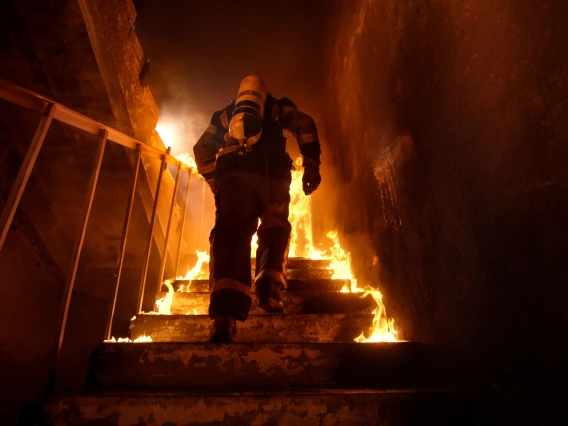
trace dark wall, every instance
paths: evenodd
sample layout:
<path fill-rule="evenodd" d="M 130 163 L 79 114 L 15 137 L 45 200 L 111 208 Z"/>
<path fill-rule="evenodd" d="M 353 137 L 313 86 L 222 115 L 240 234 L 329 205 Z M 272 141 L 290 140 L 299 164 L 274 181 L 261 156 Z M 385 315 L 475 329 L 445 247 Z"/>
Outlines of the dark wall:
<path fill-rule="evenodd" d="M 59 332 L 59 320 L 62 295 L 84 204 L 98 138 L 53 120 L 20 202 L 6 241 L 0 252 L 0 294 L 3 304 L 0 316 L 0 424 L 13 424 L 23 403 L 38 400 L 45 388 L 54 363 L 54 348 Z M 76 0 L 57 0 L 46 2 L 12 0 L 0 2 L 0 77 L 37 92 L 79 112 L 156 146 L 164 147 L 154 131 L 158 111 L 149 90 L 139 83 L 141 49 L 129 24 L 134 17 L 134 9 L 129 2 L 104 0 L 105 8 L 95 8 L 99 13 L 114 14 L 113 19 L 102 20 L 106 27 L 96 26 Z M 132 151 L 110 142 L 106 148 L 77 274 L 60 361 L 57 389 L 82 390 L 90 353 L 103 338 L 105 325 L 116 282 L 116 264 L 124 214 L 132 177 Z M 130 319 L 136 310 L 134 306 L 148 237 L 148 220 L 153 198 L 149 185 L 155 185 L 158 165 L 144 160 L 145 168 L 141 169 L 126 253 L 113 334 L 126 337 Z M 0 100 L 0 211 L 7 199 L 40 118 L 39 114 Z M 164 179 L 149 273 L 153 291 L 157 285 L 162 244 L 157 248 L 165 224 L 162 206 L 172 194 L 173 180 L 167 173 Z M 120 55 L 120 61 L 113 62 L 113 55 L 105 55 L 110 45 L 115 58 Z M 123 90 L 119 83 L 129 79 Z"/>
<path fill-rule="evenodd" d="M 503 368 L 528 367 L 536 377 L 561 358 L 559 338 L 566 335 L 568 297 L 566 265 L 567 242 L 568 122 L 568 3 L 559 1 L 438 1 L 360 0 L 336 3 L 329 37 L 327 90 L 329 154 L 336 172 L 330 186 L 337 189 L 333 211 L 346 236 L 366 237 L 367 243 L 350 244 L 358 268 L 362 270 L 373 254 L 379 255 L 378 270 L 389 313 L 394 316 L 405 338 L 440 343 L 469 355 L 472 361 L 486 360 Z"/>

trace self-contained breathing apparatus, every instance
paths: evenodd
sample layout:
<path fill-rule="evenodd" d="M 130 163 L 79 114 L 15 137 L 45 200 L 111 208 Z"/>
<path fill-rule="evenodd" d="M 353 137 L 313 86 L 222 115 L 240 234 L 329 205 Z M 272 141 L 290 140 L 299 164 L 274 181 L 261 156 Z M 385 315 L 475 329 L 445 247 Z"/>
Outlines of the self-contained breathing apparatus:
<path fill-rule="evenodd" d="M 255 76 L 249 76 L 242 81 L 239 89 L 233 114 L 229 127 L 229 133 L 231 137 L 237 140 L 242 148 L 239 152 L 241 156 L 252 150 L 252 146 L 258 142 L 262 135 L 262 127 L 266 100 L 268 93 L 266 84 L 259 78 Z"/>

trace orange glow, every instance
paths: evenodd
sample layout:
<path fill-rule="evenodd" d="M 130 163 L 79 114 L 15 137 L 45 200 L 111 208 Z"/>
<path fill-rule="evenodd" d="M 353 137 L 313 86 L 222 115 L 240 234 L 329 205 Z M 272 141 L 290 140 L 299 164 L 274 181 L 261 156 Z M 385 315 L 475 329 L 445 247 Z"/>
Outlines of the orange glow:
<path fill-rule="evenodd" d="M 163 122 L 161 118 L 155 129 L 166 146 L 171 147 L 173 152 L 175 152 L 184 144 L 183 129 L 180 129 L 173 121 Z M 190 169 L 192 173 L 198 175 L 197 166 L 194 159 L 188 152 L 173 156 L 183 163 Z"/>
<path fill-rule="evenodd" d="M 179 291 L 184 291 L 189 292 L 191 283 L 194 279 L 208 279 L 208 271 L 202 268 L 205 263 L 209 263 L 210 259 L 210 254 L 206 251 L 202 251 L 196 250 L 197 260 L 195 266 L 190 270 L 183 276 L 176 277 L 179 280 L 185 280 L 189 281 L 186 287 L 180 285 Z"/>
<path fill-rule="evenodd" d="M 134 340 L 134 341 L 128 338 L 121 338 L 115 339 L 117 338 L 113 337 L 109 340 L 104 340 L 104 343 L 143 343 L 152 342 L 152 338 L 149 336 L 143 335 Z"/>
<path fill-rule="evenodd" d="M 311 209 L 311 199 L 303 193 L 302 177 L 303 175 L 302 160 L 301 157 L 296 160 L 296 170 L 292 170 L 292 180 L 290 188 L 290 199 L 291 197 L 289 219 L 292 226 L 292 232 L 289 253 L 289 257 L 302 257 L 314 259 L 321 259 L 321 253 L 314 248 L 312 236 Z"/>
<path fill-rule="evenodd" d="M 394 328 L 394 319 L 387 317 L 385 307 L 382 300 L 382 294 L 377 290 L 366 290 L 362 297 L 365 297 L 370 294 L 376 302 L 377 307 L 373 312 L 374 315 L 372 332 L 367 339 L 363 333 L 354 340 L 357 342 L 367 343 L 372 342 L 395 342 L 399 341 L 397 333 Z"/>
<path fill-rule="evenodd" d="M 251 258 L 256 258 L 256 252 L 258 248 L 258 236 L 256 232 L 255 233 L 252 238 L 251 243 Z M 257 226 L 260 225 L 260 221 L 259 219 Z"/>
<path fill-rule="evenodd" d="M 191 171 L 191 173 L 201 177 L 198 172 L 197 170 L 197 166 L 195 162 L 194 158 L 187 153 L 182 154 L 173 156 L 180 161 L 188 167 Z"/>
<path fill-rule="evenodd" d="M 174 291 L 172 286 L 169 280 L 167 280 L 163 283 L 168 287 L 168 293 L 162 298 L 156 301 L 157 308 L 160 315 L 171 315 L 171 306 L 173 301 L 173 297 Z"/>
<path fill-rule="evenodd" d="M 368 285 L 359 286 L 357 280 L 352 271 L 350 254 L 342 248 L 337 230 L 330 231 L 325 235 L 329 240 L 329 248 L 325 250 L 319 250 L 314 247 L 312 233 L 311 199 L 303 193 L 302 178 L 303 174 L 301 157 L 295 161 L 296 169 L 292 171 L 292 180 L 290 190 L 291 198 L 289 220 L 292 226 L 292 231 L 289 254 L 290 258 L 298 257 L 316 260 L 329 260 L 328 269 L 333 270 L 332 279 L 338 279 L 349 280 L 349 284 L 345 284 L 340 292 L 361 292 L 363 297 L 371 295 L 377 306 L 373 312 L 374 316 L 372 328 L 367 338 L 364 332 L 354 340 L 358 342 L 394 342 L 399 340 L 394 325 L 394 320 L 386 316 L 386 309 L 380 291 Z M 194 267 L 183 276 L 176 278 L 180 280 L 188 280 L 189 284 L 185 288 L 181 285 L 178 291 L 190 291 L 190 284 L 193 279 L 208 279 L 208 270 L 203 268 L 204 264 L 209 262 L 210 258 L 207 251 L 196 251 L 198 259 Z M 159 313 L 169 314 L 173 295 L 173 289 L 167 280 L 168 294 L 157 302 Z M 255 257 L 258 246 L 258 236 L 254 234 L 251 244 L 251 257 Z M 194 167 L 195 163 L 189 154 L 184 154 L 175 158 L 177 158 Z M 372 262 L 378 262 L 376 256 Z"/>
<path fill-rule="evenodd" d="M 175 146 L 177 141 L 177 133 L 172 125 L 168 125 L 160 122 L 156 125 L 155 129 L 164 143 L 169 146 Z"/>

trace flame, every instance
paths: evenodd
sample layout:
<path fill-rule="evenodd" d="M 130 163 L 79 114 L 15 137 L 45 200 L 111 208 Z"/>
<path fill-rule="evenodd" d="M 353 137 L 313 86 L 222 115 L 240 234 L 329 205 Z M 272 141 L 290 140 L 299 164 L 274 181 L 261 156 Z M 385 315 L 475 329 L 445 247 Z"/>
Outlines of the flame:
<path fill-rule="evenodd" d="M 196 250 L 197 260 L 195 266 L 184 275 L 186 276 L 180 276 L 176 279 L 181 280 L 189 280 L 187 287 L 180 286 L 179 291 L 184 291 L 189 292 L 191 283 L 194 279 L 203 278 L 207 278 L 207 271 L 202 269 L 204 263 L 209 263 L 210 259 L 210 254 L 206 251 L 202 251 Z"/>
<path fill-rule="evenodd" d="M 120 336 L 117 340 L 114 336 L 109 340 L 104 340 L 104 343 L 143 343 L 152 342 L 152 340 L 151 336 L 147 336 L 144 334 L 145 335 L 139 337 L 133 341 L 129 338 L 120 338 Z"/>
<path fill-rule="evenodd" d="M 382 300 L 382 294 L 377 290 L 367 290 L 361 297 L 365 297 L 370 294 L 376 302 L 377 307 L 373 312 L 374 316 L 371 334 L 367 339 L 363 333 L 355 339 L 355 342 L 369 343 L 370 342 L 395 342 L 399 341 L 397 333 L 394 328 L 394 319 L 387 317 L 385 307 Z"/>
<path fill-rule="evenodd" d="M 197 170 L 197 166 L 194 158 L 188 153 L 184 153 L 182 154 L 173 156 L 175 157 L 175 158 L 183 163 L 190 169 L 192 173 L 197 175 L 200 176 Z"/>
<path fill-rule="evenodd" d="M 350 253 L 346 253 L 341 246 L 339 240 L 337 230 L 327 232 L 326 237 L 332 241 L 333 245 L 330 250 L 331 253 L 329 257 L 330 261 L 329 269 L 333 269 L 332 279 L 345 279 L 350 280 L 350 287 L 345 284 L 341 291 L 344 292 L 363 292 L 363 289 L 358 288 L 357 280 L 354 276 L 351 269 L 351 258 Z"/>
<path fill-rule="evenodd" d="M 171 315 L 171 307 L 173 299 L 174 290 L 169 280 L 167 280 L 163 283 L 168 287 L 168 293 L 162 298 L 156 301 L 157 308 L 160 315 Z"/>
<path fill-rule="evenodd" d="M 252 238 L 251 243 L 251 258 L 255 258 L 256 256 L 256 252 L 258 248 L 258 237 L 257 233 L 255 233 Z"/>
<path fill-rule="evenodd" d="M 303 193 L 302 177 L 303 173 L 299 170 L 292 170 L 292 181 L 290 190 L 291 198 L 289 220 L 292 226 L 292 234 L 290 246 L 289 257 L 305 257 L 315 260 L 326 259 L 330 261 L 328 268 L 334 271 L 331 279 L 342 279 L 349 280 L 350 284 L 345 284 L 340 292 L 364 292 L 362 298 L 371 294 L 377 306 L 373 312 L 374 316 L 370 337 L 366 338 L 364 332 L 354 340 L 358 342 L 394 342 L 399 340 L 394 327 L 394 320 L 387 317 L 385 308 L 380 291 L 368 286 L 358 287 L 358 282 L 351 269 L 351 255 L 341 247 L 337 230 L 330 231 L 325 235 L 331 242 L 331 247 L 327 250 L 319 250 L 314 247 L 312 234 L 311 211 L 311 199 Z M 296 159 L 296 165 L 301 166 L 301 158 Z"/>
<path fill-rule="evenodd" d="M 303 174 L 302 167 L 302 160 L 300 156 L 295 163 L 299 168 L 292 171 L 292 181 L 290 187 L 290 207 L 289 220 L 292 226 L 292 232 L 289 253 L 289 257 L 305 257 L 315 259 L 321 258 L 321 253 L 314 248 L 312 236 L 311 209 L 311 199 L 303 193 L 303 189 L 302 178 Z"/>
<path fill-rule="evenodd" d="M 251 243 L 251 258 L 256 258 L 256 252 L 258 248 L 258 236 L 256 231 L 252 238 Z M 258 221 L 257 227 L 257 229 L 259 224 L 260 226 L 260 218 Z"/>
<path fill-rule="evenodd" d="M 364 332 L 354 340 L 358 342 L 394 342 L 399 340 L 394 327 L 394 320 L 387 317 L 385 308 L 380 291 L 369 286 L 358 287 L 358 281 L 351 270 L 351 255 L 341 247 L 337 230 L 330 231 L 325 235 L 331 242 L 331 247 L 326 250 L 316 249 L 313 244 L 311 214 L 311 199 L 303 193 L 302 175 L 303 176 L 301 157 L 296 160 L 297 170 L 292 170 L 292 180 L 289 193 L 291 198 L 289 220 L 292 226 L 292 232 L 289 253 L 289 257 L 301 257 L 316 260 L 329 260 L 328 269 L 333 270 L 332 279 L 338 279 L 349 280 L 349 284 L 344 285 L 340 292 L 364 292 L 361 297 L 372 296 L 377 306 L 373 312 L 374 316 L 370 337 L 365 337 Z M 194 267 L 183 276 L 176 278 L 180 280 L 189 280 L 187 287 L 181 286 L 178 291 L 189 291 L 191 281 L 197 278 L 207 278 L 207 271 L 202 270 L 203 264 L 210 262 L 209 252 L 196 250 L 197 261 Z M 157 314 L 170 314 L 173 295 L 173 288 L 169 281 L 164 282 L 168 288 L 168 294 L 163 298 L 157 301 L 158 310 Z M 196 173 L 196 166 L 193 157 L 186 153 L 175 157 L 193 168 L 192 172 Z M 251 257 L 255 257 L 258 246 L 258 237 L 256 232 L 251 241 Z M 193 314 L 197 314 L 195 308 Z"/>

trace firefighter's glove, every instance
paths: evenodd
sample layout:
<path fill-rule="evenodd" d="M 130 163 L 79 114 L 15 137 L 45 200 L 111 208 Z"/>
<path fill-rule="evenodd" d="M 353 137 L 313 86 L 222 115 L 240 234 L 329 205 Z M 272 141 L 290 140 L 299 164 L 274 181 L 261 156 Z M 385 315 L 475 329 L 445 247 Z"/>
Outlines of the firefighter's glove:
<path fill-rule="evenodd" d="M 303 162 L 304 171 L 302 180 L 303 186 L 303 190 L 306 195 L 310 195 L 317 189 L 321 182 L 321 176 L 319 170 L 319 162 L 315 160 L 304 157 Z"/>

